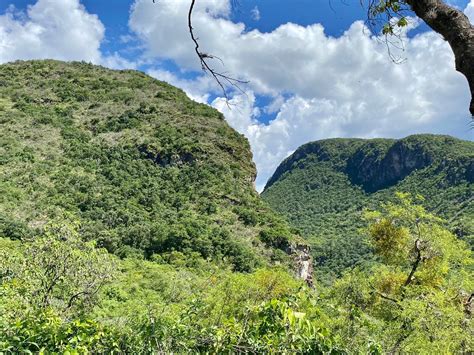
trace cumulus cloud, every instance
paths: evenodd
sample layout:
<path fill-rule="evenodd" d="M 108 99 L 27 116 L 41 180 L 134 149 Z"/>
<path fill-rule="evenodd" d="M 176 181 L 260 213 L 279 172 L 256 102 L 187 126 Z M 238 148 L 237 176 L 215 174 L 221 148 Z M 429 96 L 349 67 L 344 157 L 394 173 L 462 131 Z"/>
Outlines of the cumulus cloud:
<path fill-rule="evenodd" d="M 221 96 L 209 102 L 224 113 L 230 125 L 249 138 L 258 170 L 257 188 L 261 189 L 280 161 L 302 144 L 312 140 L 333 137 L 401 137 L 409 134 L 426 132 L 450 134 L 463 138 L 472 139 L 468 115 L 469 92 L 466 79 L 454 70 L 454 58 L 448 45 L 441 37 L 431 31 L 411 38 L 403 37 L 405 50 L 402 54 L 407 60 L 402 64 L 394 64 L 390 59 L 384 42 L 370 34 L 362 22 L 355 22 L 342 36 L 335 38 L 327 35 L 320 24 L 305 26 L 290 23 L 282 25 L 271 32 L 263 33 L 257 30 L 246 31 L 244 24 L 229 21 L 229 1 L 203 1 L 194 14 L 194 27 L 204 51 L 218 55 L 224 60 L 226 72 L 236 73 L 250 80 L 246 96 L 237 92 L 232 96 L 230 109 Z M 174 60 L 183 70 L 199 70 L 198 62 L 193 51 L 186 25 L 187 4 L 180 1 L 162 0 L 157 7 L 144 0 L 137 0 L 131 10 L 130 27 L 144 43 L 149 57 Z M 209 92 L 220 93 L 208 81 L 208 77 L 200 77 L 194 81 L 180 79 L 174 75 L 166 77 L 162 72 L 154 75 L 181 87 L 199 101 L 209 100 Z M 259 108 L 256 103 L 259 95 L 271 96 L 272 100 L 268 106 Z M 277 114 L 272 121 L 265 123 L 258 121 L 262 112 Z"/>
<path fill-rule="evenodd" d="M 0 16 L 0 63 L 21 59 L 25 60 L 30 59 L 82 60 L 115 68 L 135 67 L 134 63 L 126 60 L 115 53 L 109 56 L 102 56 L 100 46 L 104 39 L 105 29 L 97 15 L 88 13 L 84 6 L 80 4 L 79 0 L 38 0 L 35 4 L 29 5 L 25 11 L 21 11 L 11 5 L 4 14 Z"/>
<path fill-rule="evenodd" d="M 130 27 L 144 43 L 146 50 L 146 55 L 151 58 L 157 57 L 174 59 L 180 67 L 199 71 L 200 67 L 194 56 L 194 48 L 189 36 L 187 18 L 189 2 L 185 1 L 164 0 L 154 4 L 150 1 L 144 0 L 135 2 L 132 6 L 129 22 Z M 230 2 L 226 0 L 205 0 L 196 2 L 193 14 L 193 24 L 195 28 L 206 29 L 198 34 L 200 41 L 204 44 L 213 39 L 215 44 L 225 39 L 218 34 L 226 34 L 233 30 L 234 24 L 227 20 L 231 10 Z M 204 46 L 201 49 L 204 53 L 209 46 Z M 245 29 L 242 24 L 239 32 Z"/>
<path fill-rule="evenodd" d="M 26 13 L 18 12 L 12 5 L 4 15 L 0 16 L 0 61 L 4 62 L 19 59 L 27 59 L 52 58 L 66 60 L 80 59 L 93 62 L 99 62 L 101 57 L 99 49 L 105 30 L 103 25 L 96 15 L 89 14 L 77 0 L 40 0 L 33 5 L 28 7 Z"/>

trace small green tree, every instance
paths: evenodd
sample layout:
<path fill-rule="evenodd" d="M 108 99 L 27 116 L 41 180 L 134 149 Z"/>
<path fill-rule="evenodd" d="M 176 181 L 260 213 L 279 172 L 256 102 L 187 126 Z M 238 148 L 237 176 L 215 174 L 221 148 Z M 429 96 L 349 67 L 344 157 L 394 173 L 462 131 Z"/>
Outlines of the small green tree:
<path fill-rule="evenodd" d="M 380 262 L 368 272 L 357 270 L 349 273 L 337 283 L 334 290 L 342 310 L 340 322 L 336 326 L 342 334 L 353 342 L 352 346 L 364 347 L 371 339 L 382 345 L 385 351 L 390 353 L 409 352 L 420 352 L 453 353 L 471 351 L 474 345 L 472 334 L 473 330 L 470 317 L 473 285 L 471 252 L 465 244 L 444 228 L 442 220 L 427 212 L 422 206 L 416 205 L 408 194 L 397 194 L 398 203 L 389 203 L 384 205 L 382 211 L 369 212 L 365 215 L 370 223 L 368 231 L 371 243 Z"/>
<path fill-rule="evenodd" d="M 79 236 L 77 223 L 52 223 L 47 226 L 43 235 L 28 243 L 24 252 L 24 262 L 18 271 L 18 276 L 28 288 L 33 302 L 41 308 L 52 306 L 62 312 L 78 309 L 83 310 L 95 304 L 97 293 L 105 284 L 111 280 L 115 269 L 113 260 L 105 250 L 96 248 L 94 242 L 84 242 Z"/>
<path fill-rule="evenodd" d="M 0 352 L 14 353 L 51 351 L 60 352 L 75 350 L 83 353 L 91 350 L 104 351 L 111 347 L 110 335 L 103 326 L 90 319 L 90 309 L 97 304 L 99 290 L 113 278 L 115 266 L 114 259 L 104 250 L 95 248 L 94 242 L 83 242 L 78 233 L 78 224 L 62 222 L 58 224 L 49 224 L 42 235 L 23 243 L 0 238 Z"/>

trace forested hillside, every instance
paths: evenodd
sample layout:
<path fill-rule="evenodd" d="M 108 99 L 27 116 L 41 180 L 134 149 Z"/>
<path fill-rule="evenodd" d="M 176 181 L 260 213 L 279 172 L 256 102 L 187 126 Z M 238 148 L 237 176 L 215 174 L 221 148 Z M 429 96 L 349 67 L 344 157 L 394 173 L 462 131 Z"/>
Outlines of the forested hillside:
<path fill-rule="evenodd" d="M 67 63 L 50 60 L 8 63 L 0 66 L 0 353 L 79 354 L 155 354 L 190 353 L 223 354 L 470 353 L 474 348 L 472 323 L 473 260 L 468 245 L 448 230 L 444 222 L 424 209 L 416 195 L 394 193 L 396 186 L 387 189 L 385 182 L 403 179 L 403 186 L 423 187 L 409 191 L 426 193 L 433 209 L 457 222 L 457 233 L 467 239 L 472 205 L 472 144 L 444 137 L 415 137 L 415 142 L 426 140 L 427 153 L 410 155 L 416 166 L 423 163 L 425 168 L 407 174 L 414 165 L 380 159 L 378 151 L 390 151 L 391 141 L 375 141 L 375 149 L 364 148 L 364 141 L 333 140 L 325 143 L 302 165 L 279 169 L 264 198 L 283 196 L 282 205 L 303 212 L 295 203 L 310 203 L 308 191 L 325 191 L 312 208 L 329 212 L 323 223 L 304 219 L 292 229 L 254 190 L 255 169 L 247 140 L 228 126 L 222 115 L 211 107 L 191 101 L 182 91 L 137 71 L 115 71 L 84 63 Z M 324 256 L 336 266 L 325 277 L 329 279 L 351 261 L 344 256 L 362 244 L 355 237 L 363 236 L 374 255 L 372 264 L 353 268 L 329 285 L 312 281 L 308 244 L 298 233 L 300 228 L 307 236 L 320 235 L 319 263 Z M 337 243 L 348 230 L 347 249 L 325 246 L 323 237 L 337 236 Z M 355 182 L 349 180 L 346 170 L 350 151 L 373 152 L 368 161 L 363 153 L 349 165 Z M 371 195 L 379 196 L 374 210 L 360 213 Z M 381 179 L 368 163 L 373 160 L 387 175 Z M 422 177 L 427 174 L 438 177 L 428 189 Z M 293 179 L 295 183 L 279 195 L 275 192 Z M 352 205 L 343 224 L 339 213 Z M 429 158 L 443 153 L 446 159 Z M 312 180 L 311 168 L 318 172 Z"/>
<path fill-rule="evenodd" d="M 256 173 L 247 140 L 228 126 L 222 115 L 208 106 L 193 102 L 180 90 L 135 71 L 114 71 L 82 63 L 69 64 L 53 61 L 33 61 L 1 65 L 0 72 L 1 169 L 0 174 L 0 234 L 13 239 L 23 238 L 34 234 L 51 219 L 67 217 L 79 221 L 84 239 L 97 241 L 99 245 L 122 257 L 131 255 L 164 259 L 184 256 L 223 261 L 238 270 L 248 271 L 284 258 L 284 251 L 293 237 L 285 224 L 262 204 L 252 186 Z"/>
<path fill-rule="evenodd" d="M 473 246 L 474 226 L 474 142 L 464 141 L 447 136 L 425 135 L 415 135 L 400 140 L 384 139 L 329 139 L 305 144 L 281 164 L 267 184 L 262 196 L 273 208 L 287 217 L 291 225 L 300 229 L 312 245 L 317 271 L 322 279 L 337 277 L 347 268 L 372 259 L 372 250 L 360 230 L 365 225 L 361 217 L 364 208 L 378 208 L 381 202 L 392 200 L 395 191 L 406 192 L 424 197 L 422 204 L 429 210 L 444 218 L 449 228 L 461 239 L 465 240 Z"/>

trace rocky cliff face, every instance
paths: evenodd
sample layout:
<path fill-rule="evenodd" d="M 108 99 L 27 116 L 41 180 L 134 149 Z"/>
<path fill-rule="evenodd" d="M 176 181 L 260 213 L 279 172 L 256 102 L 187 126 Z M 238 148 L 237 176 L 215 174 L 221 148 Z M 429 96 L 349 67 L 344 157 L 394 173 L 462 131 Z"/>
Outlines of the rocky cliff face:
<path fill-rule="evenodd" d="M 313 275 L 314 271 L 313 266 L 313 259 L 310 252 L 310 247 L 308 244 L 298 243 L 292 243 L 285 251 L 292 257 L 294 266 L 295 274 L 298 278 L 304 280 L 311 288 L 313 285 Z"/>
<path fill-rule="evenodd" d="M 473 182 L 474 177 L 472 157 L 465 157 L 462 153 L 458 156 L 451 156 L 457 142 L 455 138 L 447 136 L 423 135 L 415 135 L 400 140 L 386 139 L 363 140 L 359 139 L 331 139 L 318 141 L 306 144 L 297 149 L 293 154 L 282 162 L 267 183 L 265 190 L 289 173 L 295 168 L 304 169 L 306 165 L 310 165 L 315 162 L 328 162 L 334 169 L 347 175 L 353 183 L 360 186 L 367 192 L 374 192 L 395 185 L 413 172 L 434 165 L 443 167 L 456 166 L 464 170 L 462 178 Z"/>
<path fill-rule="evenodd" d="M 371 154 L 366 154 L 367 147 L 360 148 L 347 162 L 345 170 L 355 184 L 362 186 L 366 192 L 372 192 L 394 185 L 414 171 L 422 169 L 432 164 L 436 157 L 429 151 L 425 151 L 422 145 L 411 145 L 402 140 L 395 143 L 386 151 L 384 151 L 385 145 L 380 149 L 374 146 L 371 150 Z"/>

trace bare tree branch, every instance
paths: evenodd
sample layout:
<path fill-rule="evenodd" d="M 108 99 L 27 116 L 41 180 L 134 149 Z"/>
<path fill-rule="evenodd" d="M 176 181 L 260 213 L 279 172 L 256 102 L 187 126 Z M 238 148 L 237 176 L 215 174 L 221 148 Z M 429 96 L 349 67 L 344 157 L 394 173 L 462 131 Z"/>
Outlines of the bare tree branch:
<path fill-rule="evenodd" d="M 199 38 L 195 35 L 192 23 L 192 16 L 195 6 L 196 0 L 191 0 L 191 1 L 188 13 L 188 28 L 191 39 L 194 44 L 194 50 L 200 62 L 201 68 L 205 73 L 211 75 L 212 77 L 219 86 L 226 100 L 227 105 L 230 105 L 227 87 L 232 87 L 244 94 L 246 94 L 240 85 L 249 83 L 249 81 L 236 78 L 231 76 L 224 72 L 220 72 L 213 68 L 209 62 L 211 60 L 217 60 L 224 66 L 222 59 L 212 54 L 206 53 L 200 50 Z M 152 1 L 155 3 L 155 0 Z"/>
<path fill-rule="evenodd" d="M 219 72 L 212 68 L 208 62 L 208 60 L 217 59 L 223 64 L 221 59 L 211 54 L 205 53 L 200 50 L 200 46 L 197 37 L 195 36 L 194 29 L 192 25 L 192 16 L 196 0 L 191 0 L 191 2 L 188 13 L 188 27 L 191 38 L 195 45 L 194 49 L 200 61 L 201 67 L 204 72 L 210 74 L 214 79 L 220 87 L 228 104 L 229 101 L 229 96 L 225 86 L 229 85 L 236 88 L 243 93 L 245 92 L 238 85 L 248 83 L 248 81 L 242 80 L 229 76 L 225 73 Z"/>
<path fill-rule="evenodd" d="M 421 243 L 420 239 L 416 239 L 415 244 L 415 246 L 416 258 L 409 275 L 406 280 L 404 284 L 404 286 L 407 286 L 412 282 L 413 278 L 414 275 L 419 265 L 419 264 L 422 260 L 420 245 Z"/>
<path fill-rule="evenodd" d="M 474 300 L 474 293 L 471 293 L 469 297 L 467 298 L 465 302 L 463 302 L 464 309 L 466 314 L 471 315 L 472 313 L 472 304 Z"/>

